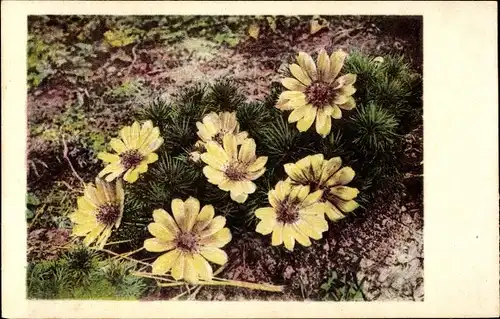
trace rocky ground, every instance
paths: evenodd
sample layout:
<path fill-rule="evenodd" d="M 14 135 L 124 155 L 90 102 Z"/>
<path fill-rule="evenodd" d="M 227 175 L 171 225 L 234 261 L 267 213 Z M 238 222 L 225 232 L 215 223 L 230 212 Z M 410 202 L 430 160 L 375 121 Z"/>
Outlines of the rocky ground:
<path fill-rule="evenodd" d="M 421 43 L 418 34 L 401 26 L 382 30 L 377 26 L 362 20 L 345 18 L 337 24 L 312 35 L 300 28 L 284 35 L 267 37 L 257 40 L 246 38 L 233 48 L 204 38 L 190 37 L 167 46 L 137 46 L 100 53 L 89 59 L 88 77 L 73 84 L 70 76 L 74 70 L 66 70 L 28 93 L 28 123 L 30 130 L 28 141 L 29 191 L 47 200 L 38 206 L 37 216 L 29 221 L 28 254 L 30 260 L 54 258 L 67 242 L 69 233 L 67 221 L 64 216 L 74 204 L 72 198 L 78 187 L 77 174 L 85 179 L 96 171 L 96 162 L 89 159 L 99 148 L 98 137 L 117 130 L 141 104 L 155 94 L 169 96 L 187 84 L 212 81 L 221 76 L 230 76 L 240 84 L 251 99 L 261 98 L 267 93 L 271 82 L 278 79 L 280 72 L 291 53 L 298 51 L 314 52 L 320 49 L 355 49 L 375 55 L 391 52 L 405 53 L 417 70 L 421 70 Z M 363 295 L 368 300 L 423 300 L 423 245 L 422 142 L 422 127 L 405 136 L 407 163 L 404 189 L 389 198 L 380 198 L 373 210 L 362 215 L 349 217 L 330 227 L 327 235 L 308 249 L 298 249 L 293 255 L 271 247 L 264 236 L 241 237 L 227 248 L 231 261 L 222 274 L 225 278 L 287 285 L 285 295 L 232 288 L 220 288 L 204 287 L 196 292 L 196 298 L 201 300 L 276 299 L 319 299 L 322 295 L 320 285 L 328 279 L 330 269 L 355 274 L 357 281 L 363 281 Z M 66 126 L 78 129 L 76 136 L 67 135 L 67 140 L 51 137 L 50 132 L 63 132 Z M 181 292 L 171 288 L 152 295 L 146 299 L 171 298 Z M 92 137 L 90 150 L 78 138 L 87 135 Z M 58 27 L 50 26 L 45 32 Z"/>

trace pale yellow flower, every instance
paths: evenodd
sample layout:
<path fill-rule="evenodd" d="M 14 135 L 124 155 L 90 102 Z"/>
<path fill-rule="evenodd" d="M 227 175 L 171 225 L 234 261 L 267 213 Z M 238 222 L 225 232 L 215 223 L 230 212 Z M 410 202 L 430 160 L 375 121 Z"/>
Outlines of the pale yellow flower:
<path fill-rule="evenodd" d="M 240 145 L 248 137 L 248 133 L 244 131 L 240 132 L 239 129 L 239 124 L 236 117 L 236 112 L 222 112 L 218 113 L 212 112 L 205 116 L 201 122 L 197 122 L 196 125 L 198 129 L 197 134 L 199 137 L 202 145 L 210 141 L 215 141 L 221 144 L 225 134 L 232 134 L 236 136 L 237 144 Z"/>
<path fill-rule="evenodd" d="M 154 152 L 163 144 L 163 138 L 159 136 L 160 132 L 158 127 L 153 127 L 152 121 L 146 121 L 141 127 L 138 122 L 134 122 L 132 126 L 127 126 L 121 129 L 120 134 L 121 139 L 115 138 L 110 141 L 110 145 L 117 154 L 102 152 L 98 154 L 98 158 L 109 164 L 99 173 L 99 178 L 107 175 L 105 179 L 109 182 L 124 174 L 123 179 L 130 183 L 135 182 L 141 173 L 145 173 L 148 169 L 148 165 L 154 162 L 158 159 L 158 155 Z"/>
<path fill-rule="evenodd" d="M 217 185 L 221 190 L 230 192 L 231 199 L 239 203 L 245 202 L 249 195 L 255 192 L 256 186 L 252 181 L 258 178 L 264 174 L 267 160 L 267 156 L 256 157 L 255 153 L 256 149 L 256 145 L 254 140 L 250 138 L 244 140 L 242 144 L 238 146 L 236 136 L 232 134 L 226 134 L 223 138 L 222 146 L 216 142 L 212 141 L 206 143 L 206 152 L 201 155 L 202 161 L 208 165 L 203 168 L 204 174 L 210 183 Z"/>
<path fill-rule="evenodd" d="M 298 53 L 297 64 L 290 64 L 290 71 L 293 77 L 283 78 L 282 85 L 289 90 L 283 92 L 279 97 L 276 107 L 282 110 L 293 110 L 287 119 L 291 123 L 297 122 L 297 129 L 302 132 L 307 131 L 316 120 L 315 131 L 324 138 L 331 130 L 331 118 L 338 119 L 342 117 L 341 109 L 352 110 L 356 105 L 353 95 L 356 91 L 353 85 L 356 80 L 356 74 L 339 75 L 346 57 L 346 53 L 342 51 L 334 51 L 329 58 L 325 50 L 321 50 L 316 64 L 311 56 L 303 52 Z"/>
<path fill-rule="evenodd" d="M 326 204 L 325 211 L 330 220 L 335 221 L 344 218 L 346 213 L 354 211 L 360 205 L 354 200 L 360 191 L 356 188 L 345 186 L 353 180 L 355 173 L 351 167 L 345 167 L 341 168 L 342 162 L 340 157 L 335 157 L 325 161 L 323 154 L 317 154 L 305 157 L 295 163 L 284 164 L 284 168 L 289 178 L 287 179 L 290 183 L 298 185 L 310 185 L 313 190 L 322 190 L 323 194 L 321 201 Z"/>
<path fill-rule="evenodd" d="M 260 208 L 255 211 L 255 216 L 261 220 L 257 225 L 256 231 L 264 235 L 272 234 L 271 243 L 274 246 L 284 244 L 285 248 L 292 251 L 296 241 L 304 246 L 311 246 L 310 237 L 317 240 L 322 238 L 322 233 L 328 229 L 328 225 L 324 217 L 325 204 L 318 202 L 322 196 L 322 191 L 320 190 L 310 193 L 310 187 L 298 185 L 294 186 L 288 182 L 280 181 L 273 190 L 268 191 L 268 199 L 271 207 Z"/>
<path fill-rule="evenodd" d="M 95 186 L 91 183 L 86 185 L 84 191 L 84 196 L 79 197 L 77 200 L 78 209 L 69 215 L 69 219 L 75 224 L 73 227 L 73 235 L 78 236 L 85 236 L 83 243 L 88 246 L 95 242 L 98 247 L 102 248 L 111 234 L 113 227 L 118 229 L 123 215 L 124 201 L 124 192 L 121 180 L 117 180 L 115 184 L 108 183 L 96 178 Z"/>
<path fill-rule="evenodd" d="M 196 284 L 201 279 L 209 282 L 213 276 L 213 271 L 208 261 L 221 265 L 225 264 L 228 259 L 227 254 L 221 248 L 231 241 L 231 234 L 228 228 L 224 228 L 227 219 L 221 216 L 214 217 L 214 209 L 212 205 L 206 205 L 200 210 L 200 203 L 196 198 L 190 197 L 184 202 L 180 199 L 174 199 L 171 205 L 173 217 L 164 210 L 159 208 L 153 212 L 154 223 L 149 224 L 148 230 L 155 238 L 145 239 L 144 248 L 151 252 L 166 252 L 155 260 L 152 265 L 152 273 L 157 274 L 165 274 L 170 271 L 173 278 L 177 280 L 183 279 L 189 283 Z"/>

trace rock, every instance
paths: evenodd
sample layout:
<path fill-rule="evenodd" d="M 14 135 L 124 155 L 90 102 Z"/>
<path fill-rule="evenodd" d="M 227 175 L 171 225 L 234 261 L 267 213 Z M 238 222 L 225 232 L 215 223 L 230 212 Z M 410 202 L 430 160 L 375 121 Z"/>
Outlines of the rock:
<path fill-rule="evenodd" d="M 111 66 L 107 68 L 106 71 L 106 72 L 111 74 L 116 72 L 117 68 L 113 66 Z"/>
<path fill-rule="evenodd" d="M 401 218 L 401 222 L 406 225 L 409 225 L 412 221 L 412 219 L 410 215 L 405 213 L 403 214 L 402 214 Z"/>
<path fill-rule="evenodd" d="M 287 280 L 291 278 L 291 277 L 295 272 L 295 271 L 291 266 L 287 266 L 284 272 L 284 279 Z"/>
<path fill-rule="evenodd" d="M 407 211 L 407 208 L 404 206 L 401 207 L 401 212 L 403 212 Z"/>

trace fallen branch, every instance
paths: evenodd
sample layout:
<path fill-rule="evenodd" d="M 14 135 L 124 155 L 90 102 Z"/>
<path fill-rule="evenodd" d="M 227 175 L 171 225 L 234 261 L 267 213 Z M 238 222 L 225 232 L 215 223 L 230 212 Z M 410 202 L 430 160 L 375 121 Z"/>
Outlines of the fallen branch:
<path fill-rule="evenodd" d="M 136 51 L 135 51 L 138 45 L 138 42 L 137 44 L 133 46 L 132 51 L 133 59 L 130 65 L 128 66 L 126 76 L 128 77 L 131 72 L 134 65 L 136 63 L 137 57 Z"/>
<path fill-rule="evenodd" d="M 63 152 L 63 156 L 67 161 L 75 177 L 77 177 L 85 188 L 85 183 L 83 179 L 76 171 L 71 161 L 68 156 L 68 149 L 66 141 L 65 142 L 64 134 L 62 134 Z"/>

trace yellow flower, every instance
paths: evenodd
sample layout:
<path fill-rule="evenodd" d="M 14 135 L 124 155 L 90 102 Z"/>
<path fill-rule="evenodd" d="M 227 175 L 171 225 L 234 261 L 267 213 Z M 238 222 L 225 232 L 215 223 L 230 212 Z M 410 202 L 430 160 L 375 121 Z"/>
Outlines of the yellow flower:
<path fill-rule="evenodd" d="M 158 159 L 158 155 L 154 152 L 163 144 L 163 138 L 159 136 L 160 132 L 158 127 L 153 127 L 152 121 L 146 121 L 141 127 L 138 122 L 134 122 L 132 126 L 127 126 L 121 129 L 120 134 L 121 139 L 114 138 L 110 141 L 110 145 L 117 154 L 102 152 L 98 154 L 98 158 L 109 164 L 99 173 L 98 177 L 108 176 L 104 179 L 109 182 L 120 176 L 124 173 L 123 179 L 130 183 L 136 182 L 140 174 L 146 172 L 149 164 L 153 163 Z"/>
<path fill-rule="evenodd" d="M 239 124 L 237 121 L 235 112 L 220 112 L 219 114 L 212 112 L 204 117 L 202 121 L 196 123 L 198 130 L 197 134 L 201 140 L 198 146 L 203 145 L 207 142 L 212 141 L 216 141 L 221 145 L 224 135 L 229 134 L 235 135 L 239 146 L 248 137 L 248 133 L 244 131 L 240 132 L 239 129 Z"/>
<path fill-rule="evenodd" d="M 223 216 L 214 217 L 214 209 L 212 205 L 206 205 L 200 210 L 200 203 L 196 198 L 190 197 L 184 202 L 180 199 L 174 199 L 171 205 L 173 217 L 162 209 L 158 209 L 153 212 L 154 223 L 149 224 L 148 230 L 155 238 L 145 239 L 144 248 L 151 252 L 167 252 L 157 258 L 152 265 L 152 273 L 157 274 L 165 274 L 170 271 L 173 278 L 177 280 L 183 279 L 187 282 L 195 284 L 201 279 L 207 281 L 211 280 L 213 276 L 212 269 L 208 261 L 221 265 L 227 262 L 227 254 L 220 248 L 226 245 L 231 239 L 231 234 L 228 228 L 224 227 L 226 220 Z"/>
<path fill-rule="evenodd" d="M 297 58 L 297 64 L 291 64 L 289 68 L 293 77 L 284 78 L 281 82 L 288 91 L 284 91 L 279 98 L 276 107 L 282 110 L 293 110 L 290 114 L 288 120 L 291 123 L 297 122 L 297 129 L 302 132 L 307 131 L 316 119 L 315 129 L 317 133 L 324 137 L 331 131 L 331 118 L 338 119 L 342 117 L 341 109 L 352 110 L 356 105 L 352 96 L 356 90 L 353 85 L 356 80 L 356 74 L 346 74 L 338 77 L 346 56 L 343 51 L 337 51 L 328 56 L 325 50 L 321 50 L 316 64 L 308 53 L 300 52 Z"/>
<path fill-rule="evenodd" d="M 354 170 L 350 167 L 345 167 L 341 168 L 342 162 L 340 157 L 334 157 L 329 160 L 325 160 L 322 153 L 305 157 L 295 163 L 284 164 L 285 171 L 289 177 L 287 180 L 293 184 L 305 185 L 309 185 L 315 190 L 322 190 L 323 194 L 321 201 L 326 204 L 325 211 L 330 220 L 335 221 L 345 217 L 344 213 L 348 213 L 353 211 L 360 205 L 354 200 L 360 191 L 356 188 L 344 186 L 352 181 L 355 175 Z"/>
<path fill-rule="evenodd" d="M 268 200 L 272 207 L 260 208 L 255 211 L 255 216 L 261 220 L 257 226 L 256 231 L 264 235 L 272 234 L 272 245 L 275 246 L 283 244 L 288 250 L 292 251 L 296 241 L 304 246 L 311 246 L 310 237 L 317 240 L 322 238 L 322 233 L 328 229 L 328 225 L 324 217 L 324 204 L 319 202 L 323 192 L 320 190 L 310 193 L 310 187 L 298 185 L 294 186 L 285 181 L 279 181 L 274 190 L 269 191 L 268 196 Z"/>
<path fill-rule="evenodd" d="M 241 145 L 238 145 L 236 136 L 232 134 L 226 134 L 223 138 L 223 147 L 216 142 L 211 141 L 206 144 L 206 152 L 201 155 L 202 161 L 208 165 L 203 168 L 204 174 L 210 183 L 217 185 L 221 190 L 230 192 L 231 199 L 239 203 L 245 202 L 249 194 L 255 193 L 256 186 L 252 181 L 260 177 L 265 171 L 265 165 L 267 161 L 267 156 L 262 156 L 257 158 L 255 154 L 256 146 L 255 142 L 252 138 L 245 139 Z"/>
<path fill-rule="evenodd" d="M 120 224 L 123 213 L 124 199 L 124 192 L 121 180 L 119 180 L 114 184 L 108 183 L 96 178 L 95 188 L 91 183 L 86 185 L 84 191 L 84 196 L 79 197 L 77 200 L 78 209 L 69 215 L 70 220 L 75 224 L 73 227 L 73 235 L 78 236 L 85 236 L 83 243 L 88 246 L 95 242 L 98 247 L 102 248 L 111 234 L 113 227 L 118 228 Z"/>

